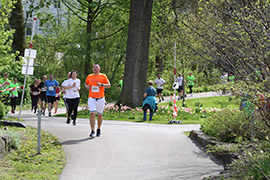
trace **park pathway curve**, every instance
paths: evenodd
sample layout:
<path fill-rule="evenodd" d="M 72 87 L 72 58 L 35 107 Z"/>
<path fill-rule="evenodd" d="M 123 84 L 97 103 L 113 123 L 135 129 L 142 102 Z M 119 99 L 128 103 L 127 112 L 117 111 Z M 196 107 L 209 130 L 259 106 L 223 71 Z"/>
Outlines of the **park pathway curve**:
<path fill-rule="evenodd" d="M 89 119 L 79 119 L 76 126 L 65 124 L 66 119 L 58 117 L 48 117 L 46 116 L 42 118 L 42 129 L 49 132 L 59 138 L 66 154 L 66 165 L 60 177 L 60 180 L 199 180 L 205 177 L 218 174 L 224 168 L 215 159 L 207 155 L 198 145 L 182 133 L 185 131 L 198 130 L 200 125 L 162 125 L 142 123 L 125 122 L 104 120 L 102 128 L 102 136 L 91 139 L 89 137 Z M 37 127 L 37 116 L 28 111 L 22 111 L 22 118 L 25 124 L 29 126 Z M 61 108 L 60 112 L 65 110 Z"/>

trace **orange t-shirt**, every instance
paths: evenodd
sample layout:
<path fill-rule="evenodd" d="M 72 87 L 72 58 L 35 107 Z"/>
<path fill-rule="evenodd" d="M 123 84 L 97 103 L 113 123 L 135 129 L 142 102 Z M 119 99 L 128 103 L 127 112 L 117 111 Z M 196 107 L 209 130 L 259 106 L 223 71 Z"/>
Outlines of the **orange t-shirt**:
<path fill-rule="evenodd" d="M 97 84 L 98 83 L 106 84 L 110 82 L 109 81 L 106 75 L 101 73 L 99 75 L 89 74 L 86 79 L 85 83 L 88 85 L 90 85 L 89 96 L 89 97 L 96 98 L 100 98 L 104 97 L 104 87 L 102 86 L 98 87 Z"/>

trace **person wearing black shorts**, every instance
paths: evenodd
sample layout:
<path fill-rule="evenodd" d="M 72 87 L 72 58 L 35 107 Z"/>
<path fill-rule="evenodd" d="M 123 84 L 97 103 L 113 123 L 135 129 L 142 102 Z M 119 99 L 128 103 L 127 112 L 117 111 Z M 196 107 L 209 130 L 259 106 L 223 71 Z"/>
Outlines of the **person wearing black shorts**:
<path fill-rule="evenodd" d="M 43 80 L 39 85 L 40 90 L 41 88 L 41 92 L 39 97 L 40 99 L 39 98 L 39 103 L 42 113 L 43 117 L 45 114 L 47 103 L 46 92 L 47 90 L 45 86 L 46 85 L 44 85 L 47 80 L 47 76 L 45 75 L 43 76 Z"/>
<path fill-rule="evenodd" d="M 46 95 L 48 103 L 49 118 L 50 116 L 51 118 L 51 112 L 55 98 L 56 93 L 55 90 L 58 86 L 59 88 L 59 86 L 58 82 L 54 79 L 53 80 L 53 76 L 52 73 L 49 77 L 49 81 L 48 79 L 45 83 L 46 90 L 47 88 Z"/>
<path fill-rule="evenodd" d="M 159 102 L 161 102 L 161 98 L 164 102 L 164 99 L 162 95 L 163 87 L 164 83 L 165 85 L 165 81 L 162 77 L 161 79 L 161 74 L 158 74 L 158 77 L 155 82 L 156 87 L 157 95 L 159 99 Z"/>
<path fill-rule="evenodd" d="M 178 88 L 179 86 L 178 90 L 179 96 L 178 100 L 181 100 L 183 97 L 183 80 L 184 82 L 182 74 L 180 72 L 176 80 L 176 81 L 178 84 Z"/>

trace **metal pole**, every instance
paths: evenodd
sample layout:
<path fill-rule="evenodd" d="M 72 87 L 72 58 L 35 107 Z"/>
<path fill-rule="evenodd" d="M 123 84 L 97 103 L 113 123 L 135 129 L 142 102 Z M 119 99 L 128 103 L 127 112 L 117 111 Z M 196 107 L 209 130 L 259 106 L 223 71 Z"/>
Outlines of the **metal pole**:
<path fill-rule="evenodd" d="M 34 20 L 32 31 L 31 39 L 29 49 L 29 54 L 27 58 L 27 62 L 25 75 L 24 82 L 23 90 L 20 104 L 20 109 L 18 119 L 18 121 L 19 123 L 20 119 L 22 108 L 24 96 L 26 84 L 27 77 L 28 71 L 29 63 L 31 52 L 32 47 L 33 47 L 32 43 L 34 34 L 34 30 L 36 22 L 37 19 L 35 17 Z"/>
<path fill-rule="evenodd" d="M 174 83 L 176 80 L 176 41 L 174 44 Z M 176 90 L 174 87 L 174 99 L 173 99 L 175 103 L 176 94 Z M 176 120 L 176 116 L 174 116 L 174 122 Z"/>
<path fill-rule="evenodd" d="M 37 146 L 37 154 L 41 154 L 41 149 L 40 151 L 41 147 L 41 110 L 38 110 L 38 131 Z"/>

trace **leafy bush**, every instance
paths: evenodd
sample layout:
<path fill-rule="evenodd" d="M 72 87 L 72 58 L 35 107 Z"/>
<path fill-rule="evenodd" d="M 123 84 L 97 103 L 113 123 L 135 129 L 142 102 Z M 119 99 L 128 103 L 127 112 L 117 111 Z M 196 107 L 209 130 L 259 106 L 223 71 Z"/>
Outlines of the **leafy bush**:
<path fill-rule="evenodd" d="M 270 133 L 270 129 L 266 127 L 260 115 L 261 114 L 255 113 L 253 118 L 251 119 L 246 116 L 244 112 L 236 110 L 226 109 L 221 110 L 223 111 L 217 111 L 217 113 L 215 113 L 210 117 L 203 122 L 202 121 L 201 130 L 202 130 L 207 134 L 215 137 L 222 141 L 227 142 L 240 142 L 247 139 L 250 139 L 250 135 L 251 127 L 252 127 L 255 133 L 254 139 L 255 138 L 256 138 L 260 140 L 264 140 L 267 139 Z"/>
<path fill-rule="evenodd" d="M 269 140 L 265 140 L 267 141 L 260 141 L 255 144 L 253 144 L 252 148 L 247 148 L 244 152 L 240 157 L 241 158 L 231 165 L 240 172 L 240 176 L 244 179 L 255 179 L 257 180 L 270 179 L 270 145 Z"/>
<path fill-rule="evenodd" d="M 0 135 L 9 135 L 11 139 L 11 144 L 10 142 L 9 147 L 13 148 L 14 149 L 18 149 L 20 145 L 21 139 L 21 137 L 19 133 L 11 131 L 5 130 L 0 130 Z"/>
<path fill-rule="evenodd" d="M 218 112 L 214 114 L 203 122 L 201 126 L 201 130 L 202 130 L 207 134 L 215 137 L 222 141 L 227 142 L 238 142 L 238 141 L 246 138 L 249 137 L 249 132 L 250 132 L 249 128 L 249 124 L 250 124 L 248 119 L 244 114 L 243 112 L 235 110 L 225 109 L 223 110 Z"/>
<path fill-rule="evenodd" d="M 0 103 L 0 119 L 3 119 L 4 115 L 5 117 L 6 110 L 4 105 L 1 101 Z"/>

